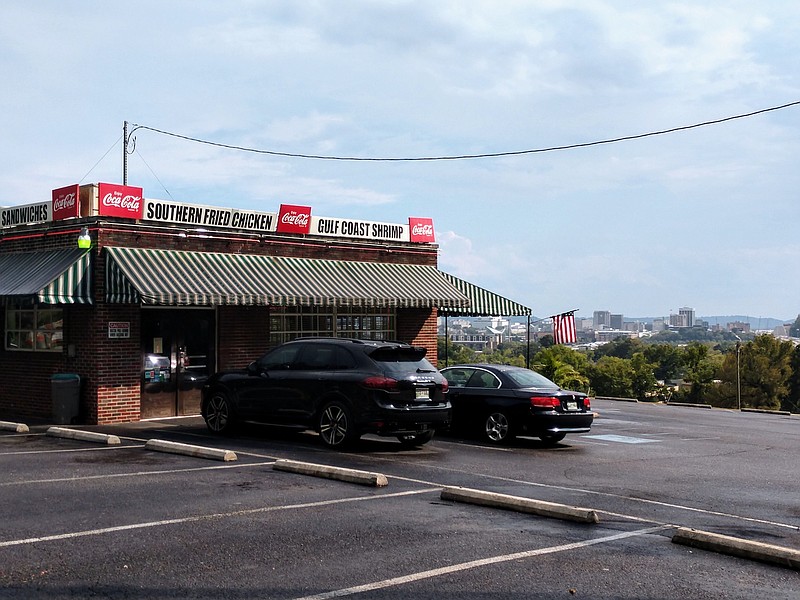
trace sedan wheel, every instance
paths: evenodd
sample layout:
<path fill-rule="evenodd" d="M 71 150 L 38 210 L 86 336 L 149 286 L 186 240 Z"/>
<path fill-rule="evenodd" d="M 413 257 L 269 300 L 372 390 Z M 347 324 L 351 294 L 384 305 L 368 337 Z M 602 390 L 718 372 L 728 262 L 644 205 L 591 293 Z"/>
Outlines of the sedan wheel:
<path fill-rule="evenodd" d="M 343 448 L 352 444 L 359 437 L 355 430 L 354 424 L 347 407 L 340 402 L 331 402 L 326 404 L 321 413 L 319 419 L 319 432 L 324 444 L 331 448 Z"/>
<path fill-rule="evenodd" d="M 508 418 L 503 412 L 495 412 L 488 415 L 484 425 L 484 435 L 490 442 L 498 444 L 508 442 L 513 436 Z"/>
<path fill-rule="evenodd" d="M 209 430 L 216 433 L 228 433 L 233 429 L 234 421 L 233 412 L 228 398 L 223 394 L 219 393 L 212 396 L 207 405 L 204 412 L 204 419 Z"/>

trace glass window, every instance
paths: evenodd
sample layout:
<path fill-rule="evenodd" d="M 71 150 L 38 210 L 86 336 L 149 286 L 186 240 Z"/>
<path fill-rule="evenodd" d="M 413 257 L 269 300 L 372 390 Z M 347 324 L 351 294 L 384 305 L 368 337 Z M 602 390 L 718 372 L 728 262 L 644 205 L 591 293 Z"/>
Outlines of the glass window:
<path fill-rule="evenodd" d="M 270 318 L 270 344 L 274 346 L 301 337 L 346 337 L 371 340 L 385 340 L 396 339 L 396 317 L 393 310 L 370 310 L 364 307 L 309 307 L 291 306 L 289 307 L 272 307 Z"/>
<path fill-rule="evenodd" d="M 63 348 L 63 309 L 46 306 L 40 307 L 20 307 L 13 304 L 6 307 L 6 325 L 5 346 L 6 350 L 62 352 Z"/>

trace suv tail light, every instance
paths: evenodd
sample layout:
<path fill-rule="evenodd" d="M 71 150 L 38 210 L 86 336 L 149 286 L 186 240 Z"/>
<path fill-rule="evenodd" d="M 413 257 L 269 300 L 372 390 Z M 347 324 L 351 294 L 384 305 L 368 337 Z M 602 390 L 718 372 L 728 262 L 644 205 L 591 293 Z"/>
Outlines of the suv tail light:
<path fill-rule="evenodd" d="M 442 392 L 444 393 L 448 392 L 449 388 L 449 383 L 445 378 L 442 382 Z"/>
<path fill-rule="evenodd" d="M 383 376 L 374 376 L 366 378 L 363 382 L 363 384 L 366 388 L 385 390 L 396 390 L 398 387 L 398 381 L 392 378 Z"/>
<path fill-rule="evenodd" d="M 561 402 L 559 398 L 550 396 L 532 396 L 530 399 L 532 407 L 543 408 L 553 408 L 561 406 Z"/>

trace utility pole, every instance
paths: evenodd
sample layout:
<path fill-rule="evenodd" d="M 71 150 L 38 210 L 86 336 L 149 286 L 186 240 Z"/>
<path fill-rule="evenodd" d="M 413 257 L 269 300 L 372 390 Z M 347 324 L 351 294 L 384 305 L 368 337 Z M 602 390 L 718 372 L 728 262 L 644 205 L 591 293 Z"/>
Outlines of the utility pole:
<path fill-rule="evenodd" d="M 128 125 L 127 121 L 124 121 L 123 130 L 123 185 L 127 185 L 127 168 L 128 146 Z"/>

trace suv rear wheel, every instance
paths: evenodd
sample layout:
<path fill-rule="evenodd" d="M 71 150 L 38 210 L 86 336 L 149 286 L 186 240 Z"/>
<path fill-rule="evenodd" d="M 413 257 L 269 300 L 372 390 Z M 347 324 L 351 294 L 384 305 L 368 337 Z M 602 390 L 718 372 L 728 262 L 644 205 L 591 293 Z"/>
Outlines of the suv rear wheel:
<path fill-rule="evenodd" d="M 351 416 L 350 411 L 346 405 L 339 401 L 333 401 L 325 404 L 320 414 L 318 424 L 318 429 L 323 442 L 327 446 L 331 448 L 344 448 L 353 444 L 359 437 L 355 429 L 355 424 Z"/>
<path fill-rule="evenodd" d="M 215 433 L 222 434 L 230 433 L 234 429 L 235 421 L 235 416 L 229 400 L 224 393 L 218 392 L 211 397 L 204 409 L 203 413 L 203 417 L 209 430 Z"/>

